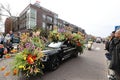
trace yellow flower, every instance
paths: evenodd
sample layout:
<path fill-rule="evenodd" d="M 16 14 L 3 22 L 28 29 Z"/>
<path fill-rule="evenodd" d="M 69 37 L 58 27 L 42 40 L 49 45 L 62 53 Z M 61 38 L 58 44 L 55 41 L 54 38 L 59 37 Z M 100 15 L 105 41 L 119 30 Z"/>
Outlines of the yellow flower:
<path fill-rule="evenodd" d="M 26 68 L 28 69 L 29 71 L 31 67 L 30 66 Z"/>
<path fill-rule="evenodd" d="M 42 68 L 44 68 L 44 65 L 42 63 Z"/>
<path fill-rule="evenodd" d="M 23 70 L 27 70 L 27 68 L 23 67 Z"/>
<path fill-rule="evenodd" d="M 24 66 L 20 65 L 19 67 L 20 69 L 24 68 Z"/>
<path fill-rule="evenodd" d="M 41 53 L 39 54 L 40 58 L 43 57 L 45 56 L 43 55 L 45 54 Z"/>
<path fill-rule="evenodd" d="M 24 60 L 26 60 L 26 56 L 24 56 Z"/>
<path fill-rule="evenodd" d="M 36 73 L 40 72 L 40 69 L 39 68 L 35 68 L 34 71 Z"/>

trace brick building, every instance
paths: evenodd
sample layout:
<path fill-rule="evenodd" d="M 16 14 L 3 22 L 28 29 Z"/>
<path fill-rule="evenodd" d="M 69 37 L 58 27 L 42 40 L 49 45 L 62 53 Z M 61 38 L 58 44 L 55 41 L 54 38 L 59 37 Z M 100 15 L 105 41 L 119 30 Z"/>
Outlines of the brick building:
<path fill-rule="evenodd" d="M 81 31 L 84 29 L 78 28 L 78 26 L 72 24 L 66 21 L 59 18 L 58 19 L 58 14 L 55 13 L 41 6 L 40 5 L 37 1 L 35 4 L 30 4 L 20 13 L 19 17 L 14 18 L 12 21 L 12 29 L 14 32 L 21 31 L 25 31 L 31 29 L 33 29 L 35 27 L 41 28 L 47 31 L 46 32 L 46 33 L 51 30 L 53 30 L 54 25 L 55 26 L 58 26 L 58 29 L 59 31 L 62 30 L 64 31 L 66 27 L 71 28 L 72 33 L 73 32 Z M 7 22 L 8 22 L 7 18 L 6 21 Z M 7 28 L 8 30 L 8 27 L 4 27 Z"/>
<path fill-rule="evenodd" d="M 42 28 L 48 30 L 52 30 L 54 25 L 58 23 L 56 23 L 57 21 L 57 17 L 59 16 L 55 13 L 51 11 L 40 6 L 40 4 L 36 2 L 35 4 L 30 4 L 20 13 L 19 20 L 19 29 L 18 30 L 33 29 L 35 27 Z"/>

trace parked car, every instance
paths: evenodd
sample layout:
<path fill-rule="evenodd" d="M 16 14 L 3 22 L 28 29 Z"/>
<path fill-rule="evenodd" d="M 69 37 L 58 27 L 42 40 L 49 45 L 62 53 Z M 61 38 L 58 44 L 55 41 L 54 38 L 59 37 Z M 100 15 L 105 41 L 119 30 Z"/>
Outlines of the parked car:
<path fill-rule="evenodd" d="M 42 61 L 46 69 L 52 70 L 56 70 L 59 66 L 62 61 L 70 57 L 77 57 L 78 55 L 78 51 L 77 51 L 75 46 L 68 43 L 66 45 L 66 42 L 60 42 L 54 43 L 56 42 L 51 42 L 51 43 L 47 45 L 46 49 L 43 51 L 42 51 L 45 55 L 42 59 Z"/>
<path fill-rule="evenodd" d="M 102 41 L 102 39 L 98 37 L 97 39 L 96 37 L 96 43 L 101 43 Z"/>

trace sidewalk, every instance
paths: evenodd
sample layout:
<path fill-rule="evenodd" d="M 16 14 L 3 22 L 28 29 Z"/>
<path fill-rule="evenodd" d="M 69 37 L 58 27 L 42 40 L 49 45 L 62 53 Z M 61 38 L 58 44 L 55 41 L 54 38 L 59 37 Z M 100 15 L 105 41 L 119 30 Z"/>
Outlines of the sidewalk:
<path fill-rule="evenodd" d="M 0 68 L 5 67 L 5 70 L 1 71 L 0 72 L 0 80 L 18 80 L 18 76 L 16 75 L 17 76 L 13 76 L 12 71 L 12 66 L 13 58 L 7 58 L 9 59 L 4 59 L 0 60 Z M 5 74 L 7 75 L 9 76 L 5 76 Z"/>

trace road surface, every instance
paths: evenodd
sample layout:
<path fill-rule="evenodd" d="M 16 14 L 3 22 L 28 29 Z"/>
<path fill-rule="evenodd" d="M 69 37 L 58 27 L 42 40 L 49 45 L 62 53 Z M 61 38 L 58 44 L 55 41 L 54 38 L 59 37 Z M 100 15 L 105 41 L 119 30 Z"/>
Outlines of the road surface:
<path fill-rule="evenodd" d="M 52 72 L 48 72 L 48 71 L 43 75 L 41 79 L 40 78 L 39 76 L 30 78 L 29 80 L 108 80 L 107 77 L 107 66 L 106 59 L 104 55 L 106 51 L 104 50 L 104 46 L 101 42 L 101 44 L 94 43 L 91 51 L 89 51 L 86 49 L 83 54 L 78 56 L 77 58 L 73 58 L 65 61 L 62 63 L 58 69 Z M 6 71 L 2 72 L 4 71 L 0 71 L 0 80 L 20 80 L 15 76 L 10 75 L 6 77 L 5 78 L 4 73 Z M 11 66 L 11 63 L 13 59 L 5 59 L 0 61 L 0 66 L 6 65 L 8 67 L 8 65 Z M 10 70 L 10 67 L 5 70 L 8 71 Z M 26 79 L 21 79 L 24 80 Z"/>

